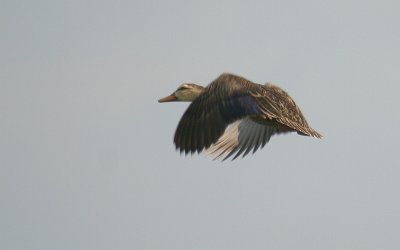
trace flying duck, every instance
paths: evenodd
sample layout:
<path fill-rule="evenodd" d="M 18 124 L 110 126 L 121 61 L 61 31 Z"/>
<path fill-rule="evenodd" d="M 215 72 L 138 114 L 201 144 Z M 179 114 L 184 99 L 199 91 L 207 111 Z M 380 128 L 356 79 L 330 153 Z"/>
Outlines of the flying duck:
<path fill-rule="evenodd" d="M 240 156 L 244 157 L 251 151 L 256 152 L 259 148 L 263 148 L 270 139 L 272 135 L 281 133 L 296 132 L 301 135 L 321 138 L 322 136 L 308 125 L 299 108 L 288 94 L 278 86 L 268 83 L 264 85 L 255 83 L 236 75 L 224 73 L 212 82 L 206 88 L 192 83 L 185 83 L 179 86 L 177 90 L 170 95 L 160 99 L 159 103 L 181 101 L 192 102 L 183 115 L 177 127 L 174 138 L 176 149 L 186 154 L 205 152 L 217 158 L 223 157 L 223 161 L 233 155 L 233 160 Z"/>

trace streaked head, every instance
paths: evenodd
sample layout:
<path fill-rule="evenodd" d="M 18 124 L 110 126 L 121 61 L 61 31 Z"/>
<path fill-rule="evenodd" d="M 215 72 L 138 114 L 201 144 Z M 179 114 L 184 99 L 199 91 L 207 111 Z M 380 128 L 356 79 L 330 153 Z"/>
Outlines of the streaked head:
<path fill-rule="evenodd" d="M 171 95 L 165 97 L 158 100 L 158 102 L 162 103 L 163 102 L 171 102 L 178 101 L 191 102 L 197 98 L 203 91 L 204 87 L 191 83 L 184 83 L 179 86 Z"/>

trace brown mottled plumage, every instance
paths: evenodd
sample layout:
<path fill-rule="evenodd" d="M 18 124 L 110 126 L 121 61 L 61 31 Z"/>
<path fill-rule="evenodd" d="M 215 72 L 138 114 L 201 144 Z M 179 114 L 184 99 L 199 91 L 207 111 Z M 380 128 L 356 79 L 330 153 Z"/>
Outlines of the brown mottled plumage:
<path fill-rule="evenodd" d="M 298 134 L 321 138 L 322 136 L 308 125 L 300 110 L 293 100 L 287 93 L 277 86 L 270 84 L 263 85 L 254 83 L 242 77 L 231 74 L 224 73 L 205 88 L 194 84 L 183 84 L 171 95 L 159 100 L 159 102 L 180 101 L 188 101 L 192 102 L 182 117 L 176 130 L 174 141 L 176 148 L 185 154 L 204 151 L 215 156 L 215 158 L 224 157 L 224 160 L 234 155 L 233 160 L 240 155 L 246 156 L 251 151 L 255 152 L 259 148 L 264 146 L 274 134 L 296 131 Z"/>

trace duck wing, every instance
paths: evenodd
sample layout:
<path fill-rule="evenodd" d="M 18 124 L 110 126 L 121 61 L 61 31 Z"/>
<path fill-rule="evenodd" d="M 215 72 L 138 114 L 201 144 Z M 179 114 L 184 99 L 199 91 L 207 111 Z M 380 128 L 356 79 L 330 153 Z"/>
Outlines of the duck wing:
<path fill-rule="evenodd" d="M 223 134 L 228 125 L 246 116 L 257 116 L 262 114 L 255 98 L 249 92 L 255 91 L 254 86 L 257 85 L 241 77 L 230 74 L 223 74 L 208 85 L 205 89 L 189 106 L 182 117 L 177 127 L 174 138 L 174 142 L 177 149 L 181 152 L 189 153 L 200 152 L 204 149 L 208 148 L 218 140 Z"/>

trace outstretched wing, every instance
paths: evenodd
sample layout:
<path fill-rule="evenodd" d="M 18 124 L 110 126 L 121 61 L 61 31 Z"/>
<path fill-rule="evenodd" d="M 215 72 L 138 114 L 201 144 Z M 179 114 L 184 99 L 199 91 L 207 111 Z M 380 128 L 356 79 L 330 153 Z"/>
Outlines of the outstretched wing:
<path fill-rule="evenodd" d="M 174 141 L 176 148 L 182 152 L 189 153 L 200 152 L 204 149 L 208 148 L 220 138 L 228 125 L 246 116 L 261 114 L 257 103 L 253 96 L 248 93 L 255 87 L 253 83 L 241 77 L 230 74 L 223 74 L 205 88 L 204 92 L 200 96 L 194 100 L 185 112 L 180 121 L 175 132 Z"/>

